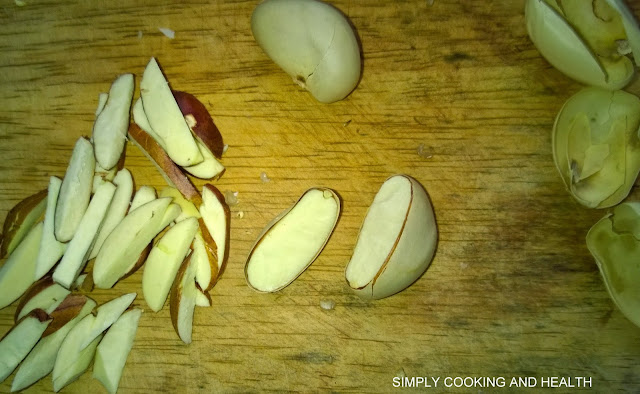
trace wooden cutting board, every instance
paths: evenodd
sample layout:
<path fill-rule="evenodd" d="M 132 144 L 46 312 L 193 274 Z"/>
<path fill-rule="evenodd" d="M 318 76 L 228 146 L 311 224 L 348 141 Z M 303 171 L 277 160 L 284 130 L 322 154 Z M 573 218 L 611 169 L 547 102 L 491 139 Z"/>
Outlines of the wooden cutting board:
<path fill-rule="evenodd" d="M 584 241 L 587 230 L 606 212 L 582 208 L 566 191 L 552 160 L 550 132 L 557 110 L 580 86 L 549 66 L 528 39 L 523 20 L 524 1 L 487 1 L 417 0 L 397 2 L 335 0 L 334 4 L 352 19 L 362 41 L 365 71 L 357 90 L 343 102 L 327 105 L 317 103 L 264 55 L 251 36 L 250 15 L 258 1 L 114 1 L 110 2 L 26 0 L 18 7 L 18 0 L 0 5 L 0 218 L 19 200 L 47 186 L 49 175 L 63 176 L 75 139 L 91 132 L 98 97 L 119 73 L 135 72 L 137 84 L 150 56 L 157 57 L 174 88 L 192 93 L 204 101 L 230 148 L 223 159 L 228 172 L 215 185 L 222 191 L 238 192 L 238 204 L 232 206 L 230 258 L 226 273 L 212 292 L 214 306 L 195 310 L 193 344 L 184 346 L 173 331 L 167 307 L 157 314 L 146 308 L 141 292 L 141 271 L 117 284 L 112 290 L 93 292 L 99 304 L 126 292 L 138 291 L 137 305 L 146 309 L 120 384 L 120 392 L 259 392 L 263 391 L 394 392 L 394 376 L 441 378 L 437 387 L 421 389 L 436 392 L 533 392 L 508 386 L 512 377 L 535 378 L 537 390 L 548 377 L 590 377 L 592 391 L 640 391 L 640 329 L 625 319 L 612 303 Z M 363 301 L 350 292 L 343 275 L 368 205 L 384 180 L 396 172 L 412 175 L 427 188 L 435 208 L 439 229 L 439 245 L 434 261 L 424 276 L 403 293 L 381 301 Z M 334 188 L 342 198 L 344 212 L 324 252 L 298 280 L 277 294 L 257 294 L 246 285 L 242 269 L 253 241 L 267 223 L 313 185 Z M 166 184 L 151 163 L 129 143 L 125 164 L 134 175 L 136 186 L 149 185 L 162 189 Z M 446 378 L 485 377 L 505 379 L 506 387 L 445 388 Z M 101 385 L 87 372 L 63 392 L 101 392 Z M 0 334 L 10 330 L 15 304 L 0 311 Z M 30 392 L 51 391 L 49 377 L 30 388 Z M 335 310 L 321 309 L 321 300 L 335 301 Z M 175 39 L 166 38 L 158 28 L 174 29 Z M 2 393 L 10 390 L 11 377 L 0 385 Z M 629 199 L 640 198 L 637 187 Z M 261 181 L 263 171 L 270 181 Z"/>

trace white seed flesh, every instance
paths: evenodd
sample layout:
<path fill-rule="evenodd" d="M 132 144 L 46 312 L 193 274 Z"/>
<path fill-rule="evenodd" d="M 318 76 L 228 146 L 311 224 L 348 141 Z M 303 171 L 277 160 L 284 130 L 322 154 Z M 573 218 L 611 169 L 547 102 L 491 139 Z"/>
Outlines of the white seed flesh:
<path fill-rule="evenodd" d="M 90 342 L 91 342 L 108 328 L 126 311 L 136 298 L 137 294 L 135 293 L 127 293 L 111 300 L 103 304 L 97 308 L 95 318 L 92 322 L 90 329 L 85 332 L 85 336 L 80 343 L 79 350 L 81 350 L 88 346 Z"/>
<path fill-rule="evenodd" d="M 0 382 L 5 380 L 28 354 L 36 344 L 45 330 L 52 320 L 41 321 L 35 316 L 29 316 L 22 320 L 4 337 L 0 341 Z"/>
<path fill-rule="evenodd" d="M 637 132 L 640 127 L 640 98 L 623 91 L 611 91 L 594 87 L 589 87 L 583 89 L 567 100 L 557 116 L 553 130 L 552 139 L 554 160 L 557 168 L 572 196 L 580 203 L 591 208 L 606 208 L 617 204 L 628 195 L 640 171 L 640 137 Z"/>
<path fill-rule="evenodd" d="M 149 123 L 146 113 L 145 114 L 143 104 L 141 98 L 138 98 L 135 102 L 132 109 L 132 113 L 134 121 L 138 126 L 148 134 L 166 151 L 165 143 L 163 139 L 155 132 Z"/>
<path fill-rule="evenodd" d="M 390 254 L 391 254 L 404 225 L 411 200 L 411 184 L 404 177 L 394 177 L 384 183 L 376 195 L 370 207 L 359 235 L 358 241 L 355 247 L 353 255 L 346 272 L 347 279 L 352 287 L 357 288 L 364 287 L 373 280 Z"/>
<path fill-rule="evenodd" d="M 47 204 L 45 215 L 42 238 L 40 244 L 36 261 L 36 267 L 34 280 L 37 280 L 44 276 L 59 260 L 63 255 L 66 250 L 68 243 L 59 242 L 55 237 L 54 230 L 54 225 L 55 211 L 62 182 L 59 178 L 52 176 L 48 187 Z"/>
<path fill-rule="evenodd" d="M 636 38 L 640 33 L 636 28 L 627 32 L 627 37 L 624 37 L 624 29 L 632 25 L 619 18 L 600 19 L 595 15 L 594 6 L 610 8 L 604 0 L 597 0 L 593 2 L 581 1 L 564 1 L 560 4 L 554 0 L 527 0 L 525 8 L 525 17 L 527 30 L 532 41 L 545 59 L 561 72 L 573 79 L 588 85 L 596 86 L 612 90 L 621 89 L 631 81 L 635 73 L 633 62 L 628 58 L 617 53 L 617 41 L 622 38 L 630 38 L 630 44 L 635 46 Z M 623 36 L 611 35 L 611 30 L 623 31 Z"/>
<path fill-rule="evenodd" d="M 194 262 L 190 259 L 189 265 L 180 279 L 181 279 L 179 286 L 181 294 L 176 304 L 171 301 L 170 308 L 178 308 L 177 312 L 177 332 L 181 340 L 186 344 L 190 344 L 192 340 L 193 320 L 196 303 L 198 296 L 198 290 L 195 284 L 196 268 Z"/>
<path fill-rule="evenodd" d="M 182 168 L 195 177 L 203 179 L 213 179 L 220 175 L 225 169 L 223 165 L 213 154 L 208 147 L 198 140 L 195 140 L 203 157 L 203 161 L 201 163 L 191 166 L 186 166 Z"/>
<path fill-rule="evenodd" d="M 116 188 L 112 183 L 108 182 L 99 187 L 83 216 L 77 230 L 60 262 L 56 268 L 53 275 L 53 280 L 69 290 L 80 273 L 88 259 L 94 241 L 97 236 L 110 205 Z"/>
<path fill-rule="evenodd" d="M 29 287 L 35 280 L 36 259 L 43 232 L 43 223 L 38 223 L 27 233 L 26 237 L 22 240 L 0 268 L 0 302 L 0 309 L 6 307 L 20 297 Z"/>
<path fill-rule="evenodd" d="M 53 388 L 56 392 L 75 380 L 87 370 L 95 354 L 95 350 L 103 334 L 101 334 L 94 338 L 92 343 L 85 347 L 79 346 L 88 336 L 95 318 L 92 314 L 88 314 L 73 327 L 63 341 L 57 354 L 52 373 Z"/>
<path fill-rule="evenodd" d="M 162 309 L 164 305 L 179 268 L 191 244 L 198 229 L 198 219 L 191 217 L 176 224 L 167 231 L 153 248 L 149 254 L 144 266 L 144 271 L 142 281 L 143 294 L 146 302 L 152 310 L 156 312 Z"/>
<path fill-rule="evenodd" d="M 121 221 L 106 239 L 95 260 L 93 275 L 96 288 L 110 288 L 134 266 L 141 253 L 159 232 L 179 215 L 180 207 L 169 217 L 165 217 L 173 205 L 170 198 L 162 198 L 151 201 L 134 210 Z"/>
<path fill-rule="evenodd" d="M 589 231 L 586 238 L 587 247 L 595 259 L 606 287 L 611 298 L 619 309 L 631 322 L 640 327 L 640 295 L 637 284 L 640 279 L 640 202 L 631 202 L 619 205 L 609 214 L 596 223 Z"/>
<path fill-rule="evenodd" d="M 356 35 L 349 21 L 339 10 L 324 2 L 313 0 L 266 0 L 258 5 L 252 15 L 251 26 L 254 37 L 259 45 L 271 59 L 293 78 L 294 82 L 306 89 L 320 102 L 329 103 L 341 100 L 347 96 L 356 86 L 360 77 L 361 68 L 360 49 Z"/>
<path fill-rule="evenodd" d="M 29 386 L 49 374 L 53 369 L 58 351 L 64 339 L 74 326 L 92 311 L 97 304 L 92 299 L 88 299 L 77 316 L 63 326 L 52 334 L 40 340 L 21 364 L 12 382 L 12 392 L 21 390 Z"/>
<path fill-rule="evenodd" d="M 135 309 L 126 312 L 117 320 L 104 336 L 97 348 L 95 358 L 93 370 L 93 377 L 97 379 L 102 383 L 109 393 L 116 393 L 127 358 L 132 348 L 142 311 L 141 309 Z"/>
<path fill-rule="evenodd" d="M 335 227 L 340 211 L 340 202 L 336 195 L 328 189 L 309 189 L 294 206 L 275 219 L 273 224 L 268 225 L 252 250 L 245 267 L 246 279 L 251 287 L 261 292 L 273 292 L 285 287 L 301 274 L 316 258 L 328 240 Z"/>
<path fill-rule="evenodd" d="M 166 79 L 155 59 L 151 58 L 143 74 L 140 86 L 143 108 L 150 126 L 165 143 L 164 147 L 172 161 L 181 166 L 188 166 L 197 164 L 203 161 L 203 157 L 176 101 Z"/>
<path fill-rule="evenodd" d="M 150 186 L 145 185 L 140 187 L 138 191 L 135 194 L 131 202 L 129 209 L 130 213 L 139 207 L 143 205 L 156 199 L 157 197 L 156 192 L 154 188 Z"/>
<path fill-rule="evenodd" d="M 96 159 L 102 168 L 109 170 L 115 167 L 121 156 L 125 145 L 129 122 L 129 116 L 133 94 L 134 86 L 134 79 L 132 74 L 123 74 L 116 79 L 112 85 L 105 104 L 97 116 L 94 124 L 92 138 L 95 148 L 95 153 Z"/>
<path fill-rule="evenodd" d="M 92 189 L 94 172 L 96 163 L 92 144 L 86 138 L 79 138 L 74 147 L 69 164 L 62 183 L 56 207 L 54 222 L 54 228 L 56 239 L 61 242 L 66 242 L 71 240 L 89 204 L 90 196 Z"/>
<path fill-rule="evenodd" d="M 219 269 L 224 262 L 227 252 L 227 242 L 229 236 L 227 226 L 228 217 L 227 216 L 228 211 L 225 206 L 226 202 L 218 199 L 217 195 L 208 188 L 204 187 L 202 194 L 203 203 L 200 207 L 200 213 L 205 225 L 216 244 Z"/>
<path fill-rule="evenodd" d="M 386 180 L 380 189 L 367 213 L 358 237 L 352 258 L 345 271 L 346 280 L 354 291 L 361 297 L 378 299 L 390 296 L 405 289 L 418 279 L 429 266 L 434 255 L 437 244 L 438 234 L 432 205 L 425 190 L 419 182 L 407 175 L 395 175 Z"/>
<path fill-rule="evenodd" d="M 108 93 L 103 92 L 99 94 L 98 99 L 98 104 L 95 113 L 95 115 L 97 118 L 104 108 L 108 98 Z"/>
<path fill-rule="evenodd" d="M 27 302 L 20 310 L 16 319 L 18 321 L 35 309 L 39 308 L 50 314 L 62 303 L 67 295 L 70 294 L 71 291 L 56 283 L 52 284 L 31 297 Z"/>
<path fill-rule="evenodd" d="M 131 173 L 126 169 L 122 169 L 117 174 L 113 180 L 113 184 L 117 186 L 111 204 L 92 248 L 89 259 L 95 258 L 107 237 L 125 216 L 128 210 L 133 192 L 133 179 Z"/>
<path fill-rule="evenodd" d="M 211 267 L 204 240 L 200 231 L 198 231 L 194 237 L 192 247 L 193 251 L 191 257 L 192 264 L 195 264 L 196 274 L 196 281 L 201 289 L 207 289 L 211 282 L 212 276 Z"/>

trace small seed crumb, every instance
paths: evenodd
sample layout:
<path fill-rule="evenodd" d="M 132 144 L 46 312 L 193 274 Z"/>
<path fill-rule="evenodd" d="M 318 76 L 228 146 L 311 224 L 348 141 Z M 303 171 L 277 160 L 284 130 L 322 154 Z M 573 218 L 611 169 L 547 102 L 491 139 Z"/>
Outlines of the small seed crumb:
<path fill-rule="evenodd" d="M 467 263 L 461 262 L 460 265 L 460 269 L 465 270 L 463 269 L 467 269 L 469 265 Z"/>
<path fill-rule="evenodd" d="M 324 299 L 320 301 L 320 305 L 322 309 L 327 310 L 332 310 L 334 309 L 336 304 L 335 301 L 334 301 L 330 299 Z"/>
<path fill-rule="evenodd" d="M 237 216 L 238 218 L 242 219 L 244 216 L 244 212 L 242 211 L 238 211 Z"/>
<path fill-rule="evenodd" d="M 227 151 L 229 147 L 228 143 L 227 145 L 226 143 L 223 148 L 222 154 L 223 153 L 224 155 Z"/>
<path fill-rule="evenodd" d="M 184 118 L 189 128 L 193 130 L 196 127 L 197 123 L 197 122 L 193 114 L 188 114 L 184 116 Z"/>
<path fill-rule="evenodd" d="M 343 123 L 343 127 L 346 127 L 353 121 L 351 119 L 347 120 L 347 121 Z"/>
<path fill-rule="evenodd" d="M 143 37 L 143 33 L 140 29 L 137 33 L 137 37 L 140 41 Z"/>
<path fill-rule="evenodd" d="M 235 192 L 228 190 L 227 189 L 224 193 L 225 201 L 229 206 L 237 205 L 239 201 L 238 198 L 238 193 L 236 190 Z"/>
<path fill-rule="evenodd" d="M 432 158 L 434 156 L 428 152 L 425 151 L 425 146 L 424 144 L 420 144 L 417 149 L 417 154 L 421 157 L 428 159 Z"/>
<path fill-rule="evenodd" d="M 616 43 L 617 51 L 619 55 L 627 55 L 633 52 L 632 51 L 632 50 L 628 40 L 616 40 L 615 43 Z"/>
<path fill-rule="evenodd" d="M 175 31 L 171 29 L 163 27 L 159 27 L 158 30 L 164 35 L 170 39 L 174 39 L 175 37 Z"/>
<path fill-rule="evenodd" d="M 294 79 L 293 77 L 293 81 L 302 88 L 306 88 L 306 80 L 303 76 L 299 75 L 297 75 Z"/>
<path fill-rule="evenodd" d="M 266 172 L 262 172 L 260 175 L 260 178 L 263 183 L 267 183 L 270 182 L 270 178 L 267 176 Z"/>

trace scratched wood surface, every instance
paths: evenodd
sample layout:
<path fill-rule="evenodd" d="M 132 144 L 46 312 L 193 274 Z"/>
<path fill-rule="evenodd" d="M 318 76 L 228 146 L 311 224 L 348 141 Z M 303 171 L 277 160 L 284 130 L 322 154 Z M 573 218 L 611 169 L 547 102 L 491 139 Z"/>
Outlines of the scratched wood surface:
<path fill-rule="evenodd" d="M 194 93 L 206 104 L 230 147 L 223 160 L 228 172 L 216 184 L 222 191 L 238 191 L 239 204 L 232 206 L 231 249 L 228 270 L 213 291 L 213 306 L 195 311 L 193 344 L 184 346 L 173 331 L 167 307 L 156 315 L 144 306 L 140 271 L 108 291 L 93 292 L 99 304 L 124 292 L 139 291 L 136 304 L 146 309 L 120 384 L 120 392 L 247 392 L 274 391 L 389 392 L 395 376 L 505 376 L 587 376 L 597 392 L 640 391 L 640 332 L 611 303 L 584 240 L 587 231 L 605 212 L 582 208 L 567 194 L 552 161 L 550 130 L 558 108 L 581 87 L 550 67 L 529 41 L 523 23 L 523 1 L 450 0 L 389 2 L 337 0 L 333 2 L 351 18 L 361 37 L 365 70 L 357 90 L 343 102 L 322 106 L 295 85 L 259 50 L 250 32 L 250 15 L 257 1 L 79 1 L 26 0 L 23 7 L 6 0 L 0 10 L 0 218 L 19 200 L 47 186 L 49 175 L 63 176 L 75 139 L 91 132 L 98 94 L 107 90 L 115 76 L 128 71 L 140 76 L 150 56 L 157 56 L 174 88 Z M 440 236 L 437 254 L 426 274 L 406 291 L 388 299 L 372 302 L 361 300 L 349 291 L 343 274 L 367 208 L 383 180 L 395 173 L 408 173 L 426 186 L 435 207 Z M 243 265 L 252 243 L 265 224 L 313 185 L 335 188 L 343 200 L 343 212 L 335 232 L 321 256 L 297 281 L 277 294 L 265 295 L 251 291 L 243 278 Z M 136 148 L 128 144 L 126 162 L 138 185 L 165 186 L 163 179 Z M 63 392 L 102 392 L 101 385 L 87 373 Z M 0 311 L 0 335 L 11 327 L 15 304 Z M 51 391 L 49 377 L 27 391 Z M 322 299 L 336 301 L 334 311 L 319 306 Z M 159 26 L 175 30 L 174 40 L 158 31 Z M 0 385 L 2 393 L 10 390 L 11 377 Z M 479 387 L 458 392 L 497 391 Z M 271 181 L 261 182 L 262 171 Z"/>

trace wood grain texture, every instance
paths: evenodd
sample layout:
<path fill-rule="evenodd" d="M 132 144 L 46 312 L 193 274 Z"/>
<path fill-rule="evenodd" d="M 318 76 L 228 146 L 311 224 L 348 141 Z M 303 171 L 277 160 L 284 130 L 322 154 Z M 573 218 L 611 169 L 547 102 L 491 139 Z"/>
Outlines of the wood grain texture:
<path fill-rule="evenodd" d="M 553 164 L 550 137 L 553 120 L 564 101 L 581 87 L 546 64 L 527 37 L 523 21 L 524 1 L 449 0 L 392 2 L 337 0 L 332 2 L 350 17 L 362 40 L 365 70 L 357 90 L 344 101 L 329 105 L 318 104 L 263 54 L 251 36 L 250 15 L 258 1 L 140 1 L 26 0 L 23 8 L 6 1 L 0 8 L 0 212 L 2 218 L 17 201 L 47 186 L 48 175 L 63 176 L 75 139 L 91 133 L 97 99 L 119 73 L 132 72 L 139 78 L 150 56 L 156 56 L 174 88 L 194 94 L 206 105 L 230 148 L 222 160 L 228 171 L 215 185 L 222 191 L 238 191 L 239 204 L 232 206 L 230 257 L 226 272 L 212 292 L 213 306 L 196 310 L 193 344 L 184 346 L 173 331 L 167 306 L 156 315 L 145 307 L 141 292 L 141 270 L 107 291 L 92 292 L 99 304 L 126 292 L 138 291 L 137 306 L 146 309 L 120 384 L 121 393 L 178 392 L 392 392 L 394 376 L 588 376 L 597 392 L 640 391 L 640 330 L 624 318 L 610 300 L 584 240 L 587 231 L 605 212 L 585 209 L 572 200 Z M 435 208 L 441 237 L 435 259 L 426 274 L 406 291 L 383 301 L 362 301 L 349 291 L 343 274 L 367 208 L 384 179 L 395 173 L 409 173 L 427 188 Z M 273 217 L 297 200 L 304 190 L 318 185 L 335 189 L 343 199 L 343 212 L 333 236 L 316 262 L 294 283 L 277 294 L 265 295 L 250 290 L 243 277 L 243 263 L 256 236 Z M 129 142 L 125 164 L 137 184 L 164 188 L 164 181 L 147 159 Z M 87 373 L 63 392 L 100 392 L 100 384 Z M 15 305 L 0 311 L 0 336 L 12 326 Z M 49 377 L 26 391 L 51 391 Z M 326 311 L 319 306 L 323 298 L 337 302 L 334 310 Z M 176 30 L 172 41 L 158 31 L 159 26 Z M 11 377 L 0 385 L 0 392 L 9 392 Z M 261 182 L 260 173 L 265 171 L 271 182 Z M 640 197 L 636 186 L 630 199 Z"/>

